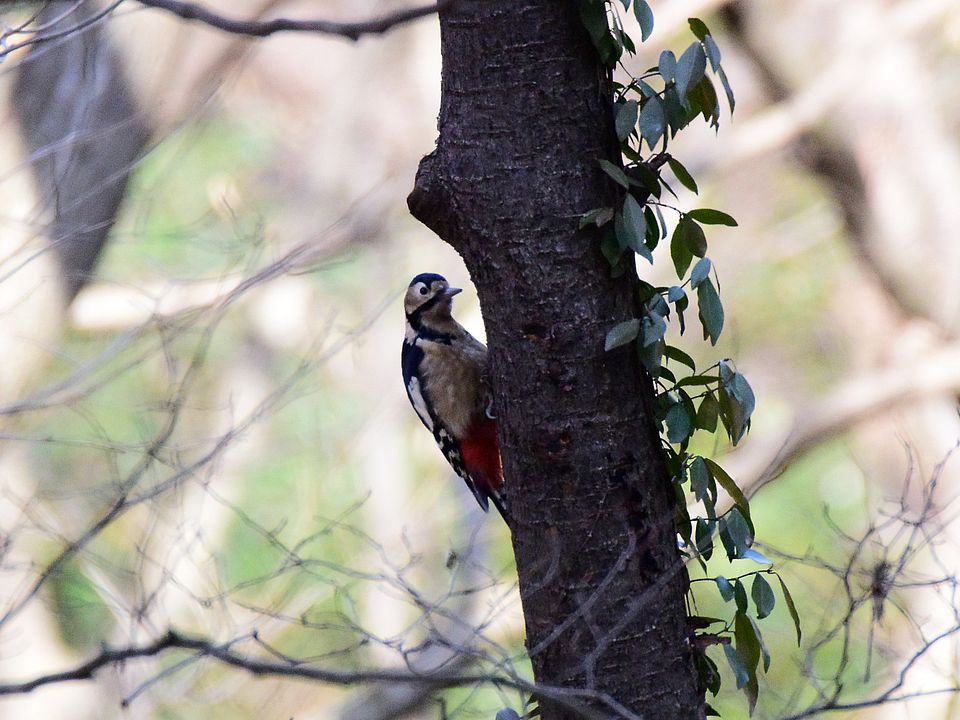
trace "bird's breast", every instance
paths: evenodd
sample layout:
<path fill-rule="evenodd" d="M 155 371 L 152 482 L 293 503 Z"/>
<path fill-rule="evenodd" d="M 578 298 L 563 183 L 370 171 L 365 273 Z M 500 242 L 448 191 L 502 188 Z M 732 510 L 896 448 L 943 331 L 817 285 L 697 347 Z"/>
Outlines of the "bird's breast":
<path fill-rule="evenodd" d="M 484 403 L 482 390 L 485 358 L 476 353 L 467 352 L 452 345 L 426 342 L 421 344 L 424 353 L 420 366 L 426 394 L 435 414 L 455 438 L 463 438 L 477 414 L 482 413 Z"/>

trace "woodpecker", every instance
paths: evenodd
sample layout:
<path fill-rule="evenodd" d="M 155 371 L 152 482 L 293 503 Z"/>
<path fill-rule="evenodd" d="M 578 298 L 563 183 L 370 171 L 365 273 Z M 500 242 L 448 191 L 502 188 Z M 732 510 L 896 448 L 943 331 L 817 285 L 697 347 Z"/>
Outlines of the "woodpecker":
<path fill-rule="evenodd" d="M 425 427 L 430 431 L 449 464 L 465 482 L 485 512 L 491 500 L 506 522 L 507 517 L 500 452 L 488 374 L 487 349 L 451 316 L 452 298 L 462 290 L 450 286 L 446 279 L 439 274 L 425 273 L 412 278 L 405 295 L 406 326 L 401 358 L 403 379 L 410 402 Z"/>

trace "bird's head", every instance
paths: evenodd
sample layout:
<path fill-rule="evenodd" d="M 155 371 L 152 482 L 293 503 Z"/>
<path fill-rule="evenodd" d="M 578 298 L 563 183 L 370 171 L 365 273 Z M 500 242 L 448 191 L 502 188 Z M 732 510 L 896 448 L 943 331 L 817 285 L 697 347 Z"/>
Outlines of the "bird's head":
<path fill-rule="evenodd" d="M 440 320 L 449 320 L 451 313 L 452 297 L 461 292 L 461 288 L 451 287 L 445 278 L 440 275 L 431 273 L 424 273 L 413 278 L 406 292 L 404 304 L 407 318 L 413 325 L 423 321 Z"/>

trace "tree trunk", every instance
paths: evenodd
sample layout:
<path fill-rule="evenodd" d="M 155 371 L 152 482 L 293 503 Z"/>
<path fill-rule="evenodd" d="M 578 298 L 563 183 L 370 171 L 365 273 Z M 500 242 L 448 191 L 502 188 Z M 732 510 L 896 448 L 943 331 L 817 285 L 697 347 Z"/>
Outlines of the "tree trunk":
<path fill-rule="evenodd" d="M 148 139 L 149 131 L 139 113 L 120 58 L 113 48 L 104 28 L 97 24 L 73 32 L 78 23 L 89 21 L 96 12 L 96 3 L 50 2 L 38 11 L 36 21 L 51 33 L 68 33 L 67 37 L 35 46 L 15 69 L 16 79 L 12 91 L 12 110 L 31 155 L 37 189 L 43 206 L 43 222 L 50 222 L 46 232 L 60 262 L 66 299 L 71 300 L 90 277 L 116 217 L 133 168 Z"/>
<path fill-rule="evenodd" d="M 569 0 L 460 0 L 441 14 L 443 69 L 438 148 L 423 160 L 409 202 L 412 213 L 462 254 L 478 289 L 486 323 L 517 566 L 531 658 L 537 683 L 563 691 L 541 702 L 544 720 L 581 717 L 587 707 L 603 717 L 700 718 L 703 712 L 683 602 L 688 580 L 677 551 L 674 518 L 675 499 L 653 420 L 653 391 L 632 350 L 604 353 L 604 336 L 612 324 L 640 314 L 634 273 L 613 280 L 594 233 L 577 230 L 580 213 L 616 202 L 617 190 L 599 170 L 596 159 L 617 157 L 609 79 L 580 23 L 576 4 Z"/>

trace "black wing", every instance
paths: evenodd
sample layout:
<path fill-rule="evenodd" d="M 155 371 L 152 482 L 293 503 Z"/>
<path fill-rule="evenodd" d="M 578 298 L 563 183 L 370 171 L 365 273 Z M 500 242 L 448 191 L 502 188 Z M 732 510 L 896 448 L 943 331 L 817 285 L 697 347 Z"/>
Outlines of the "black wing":
<path fill-rule="evenodd" d="M 415 344 L 405 340 L 402 347 L 401 361 L 404 384 L 410 402 L 424 426 L 433 434 L 436 443 L 447 461 L 455 472 L 463 479 L 483 510 L 488 511 L 489 505 L 487 495 L 478 488 L 464 466 L 459 443 L 438 420 L 429 402 L 425 381 L 420 372 L 420 365 L 424 356 L 423 350 Z M 500 508 L 499 499 L 495 499 L 495 504 Z"/>

